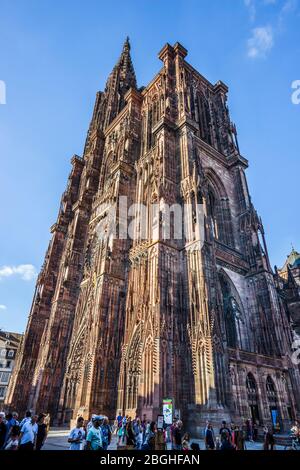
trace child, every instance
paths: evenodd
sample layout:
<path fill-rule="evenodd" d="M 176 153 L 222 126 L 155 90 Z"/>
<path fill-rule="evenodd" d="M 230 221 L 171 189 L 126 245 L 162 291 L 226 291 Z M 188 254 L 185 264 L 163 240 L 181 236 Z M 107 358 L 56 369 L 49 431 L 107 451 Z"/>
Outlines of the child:
<path fill-rule="evenodd" d="M 5 450 L 18 450 L 19 442 L 20 429 L 18 425 L 13 425 L 15 426 L 12 426 L 9 439 L 5 447 Z"/>

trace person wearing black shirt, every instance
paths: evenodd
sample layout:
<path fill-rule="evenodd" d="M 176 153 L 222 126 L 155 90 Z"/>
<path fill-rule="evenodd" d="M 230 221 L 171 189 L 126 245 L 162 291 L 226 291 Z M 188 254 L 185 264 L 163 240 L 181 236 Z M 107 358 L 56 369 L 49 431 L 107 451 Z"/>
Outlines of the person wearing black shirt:
<path fill-rule="evenodd" d="M 215 449 L 214 434 L 213 428 L 210 422 L 207 422 L 207 425 L 205 431 L 205 443 L 206 449 L 213 450 Z"/>
<path fill-rule="evenodd" d="M 236 449 L 234 447 L 231 443 L 230 440 L 230 436 L 228 432 L 223 430 L 221 437 L 223 436 L 223 438 L 220 450 L 223 451 L 227 451 L 227 450 L 231 451 Z"/>
<path fill-rule="evenodd" d="M 173 431 L 173 449 L 176 450 L 182 450 L 182 422 L 180 421 L 178 421 L 174 430 Z"/>
<path fill-rule="evenodd" d="M 221 441 L 221 443 L 225 440 L 227 439 L 227 434 L 229 437 L 229 443 L 231 440 L 231 432 L 229 428 L 227 427 L 226 422 L 227 421 L 222 421 L 222 425 L 219 432 L 220 437 Z"/>
<path fill-rule="evenodd" d="M 7 431 L 7 426 L 5 422 L 4 421 L 4 417 L 1 413 L 0 415 L 0 450 L 1 450 L 5 442 Z"/>
<path fill-rule="evenodd" d="M 131 419 L 126 425 L 127 444 L 127 446 L 132 447 L 136 446 L 135 445 L 135 436 L 132 428 L 132 424 Z"/>
<path fill-rule="evenodd" d="M 38 428 L 36 442 L 36 450 L 41 450 L 42 446 L 43 446 L 47 436 L 47 426 L 44 422 L 45 416 L 44 414 L 40 414 L 37 422 Z"/>

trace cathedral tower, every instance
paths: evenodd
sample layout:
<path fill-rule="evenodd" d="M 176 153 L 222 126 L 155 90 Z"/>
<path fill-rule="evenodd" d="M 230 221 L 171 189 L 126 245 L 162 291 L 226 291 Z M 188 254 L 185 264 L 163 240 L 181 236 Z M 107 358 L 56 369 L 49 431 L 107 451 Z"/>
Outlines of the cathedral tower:
<path fill-rule="evenodd" d="M 50 412 L 57 423 L 68 423 L 79 414 L 87 418 L 93 413 L 104 413 L 112 419 L 118 411 L 133 416 L 142 414 L 153 420 L 162 410 L 162 399 L 173 398 L 175 408 L 191 429 L 199 431 L 207 418 L 217 423 L 224 418 L 240 421 L 251 417 L 258 424 L 271 424 L 285 428 L 299 413 L 299 369 L 291 360 L 293 334 L 288 310 L 290 304 L 283 299 L 270 265 L 263 225 L 251 201 L 245 173 L 249 162 L 240 154 L 235 125 L 231 121 L 227 104 L 228 89 L 223 82 L 211 83 L 194 69 L 186 60 L 187 51 L 181 44 L 165 45 L 158 55 L 163 67 L 147 87 L 138 88 L 127 38 L 120 58 L 109 77 L 104 92 L 98 92 L 82 158 L 74 155 L 67 189 L 63 196 L 57 223 L 52 228 L 53 235 L 37 285 L 25 338 L 7 400 L 13 406 L 23 410 L 28 407 Z"/>

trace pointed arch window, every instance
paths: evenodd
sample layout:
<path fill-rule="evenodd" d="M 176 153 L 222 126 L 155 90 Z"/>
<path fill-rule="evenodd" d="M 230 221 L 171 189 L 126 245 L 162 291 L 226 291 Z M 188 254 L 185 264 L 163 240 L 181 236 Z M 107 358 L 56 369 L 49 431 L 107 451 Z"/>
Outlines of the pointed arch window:
<path fill-rule="evenodd" d="M 223 309 L 225 329 L 227 345 L 231 348 L 241 348 L 239 349 L 247 348 L 247 333 L 245 330 L 245 318 L 243 314 L 242 305 L 238 293 L 233 285 L 226 275 L 221 272 L 219 274 L 219 279 L 221 288 L 223 304 Z"/>
<path fill-rule="evenodd" d="M 212 234 L 214 238 L 218 239 L 218 227 L 216 215 L 216 199 L 214 194 L 212 190 L 209 190 L 208 195 L 207 213 L 211 218 L 211 224 Z"/>
<path fill-rule="evenodd" d="M 246 386 L 248 403 L 250 410 L 251 416 L 254 423 L 256 423 L 260 421 L 258 402 L 259 398 L 257 389 L 257 385 L 254 377 L 251 372 L 249 372 L 246 379 Z"/>
<path fill-rule="evenodd" d="M 197 104 L 199 120 L 200 133 L 201 139 L 208 143 L 210 145 L 212 145 L 211 130 L 211 123 L 209 105 L 208 101 L 203 94 L 204 93 L 199 93 L 201 94 L 198 94 Z"/>
<path fill-rule="evenodd" d="M 246 384 L 248 403 L 255 405 L 257 404 L 257 387 L 256 382 L 253 375 L 250 372 L 247 376 L 246 380 Z"/>
<path fill-rule="evenodd" d="M 271 377 L 269 375 L 267 378 L 266 385 L 266 389 L 268 401 L 270 405 L 271 406 L 275 406 L 277 402 L 277 395 L 275 385 Z"/>
<path fill-rule="evenodd" d="M 217 190 L 211 185 L 209 187 L 207 201 L 207 214 L 211 219 L 211 226 L 212 234 L 213 238 L 230 247 L 234 247 L 234 242 L 232 226 L 231 213 L 229 205 L 229 201 L 226 196 L 220 197 Z"/>
<path fill-rule="evenodd" d="M 233 306 L 231 291 L 229 284 L 223 276 L 220 276 L 220 281 L 223 299 L 223 306 L 225 323 L 226 337 L 227 343 L 229 347 L 233 348 L 237 348 L 237 333 L 235 317 L 235 312 Z"/>

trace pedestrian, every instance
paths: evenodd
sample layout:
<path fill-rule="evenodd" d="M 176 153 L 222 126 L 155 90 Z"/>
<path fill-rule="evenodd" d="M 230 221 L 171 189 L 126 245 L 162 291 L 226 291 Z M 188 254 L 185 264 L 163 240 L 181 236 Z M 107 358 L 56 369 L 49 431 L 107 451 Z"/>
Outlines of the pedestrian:
<path fill-rule="evenodd" d="M 19 425 L 15 425 L 11 428 L 10 432 L 10 436 L 8 441 L 5 447 L 5 450 L 18 450 L 19 444 L 20 429 Z"/>
<path fill-rule="evenodd" d="M 190 443 L 190 437 L 189 433 L 185 433 L 182 440 L 182 450 L 186 452 L 187 451 L 191 450 Z"/>
<path fill-rule="evenodd" d="M 124 443 L 125 436 L 124 438 L 125 430 L 125 426 L 122 425 L 122 422 L 119 428 L 117 433 L 118 439 L 118 446 L 122 446 L 120 445 Z"/>
<path fill-rule="evenodd" d="M 295 422 L 290 431 L 291 436 L 294 443 L 296 445 L 300 444 L 300 427 L 298 421 L 295 421 Z"/>
<path fill-rule="evenodd" d="M 177 421 L 177 419 L 175 418 L 173 418 L 173 421 L 170 427 L 170 438 L 172 445 L 172 449 L 173 447 L 173 434 L 176 427 Z"/>
<path fill-rule="evenodd" d="M 86 432 L 84 428 L 84 418 L 80 416 L 79 416 L 76 423 L 76 427 L 72 429 L 69 435 L 68 441 L 70 444 L 69 450 L 83 450 L 83 443 L 86 436 Z"/>
<path fill-rule="evenodd" d="M 248 441 L 253 442 L 253 438 L 252 421 L 249 419 L 247 419 L 246 422 L 246 427 L 247 439 Z"/>
<path fill-rule="evenodd" d="M 263 450 L 268 450 L 266 451 L 272 450 L 270 451 L 274 450 L 275 441 L 273 433 L 266 425 L 264 428 L 264 439 Z"/>
<path fill-rule="evenodd" d="M 236 432 L 235 430 L 236 436 L 236 440 L 235 438 L 236 446 L 236 450 L 245 450 L 245 434 L 241 425 L 240 424 L 237 428 Z"/>
<path fill-rule="evenodd" d="M 15 412 L 11 413 L 8 413 L 6 417 L 7 434 L 6 435 L 5 446 L 8 441 L 10 437 L 11 428 L 14 426 L 19 425 L 18 416 L 19 415 Z"/>
<path fill-rule="evenodd" d="M 208 420 L 207 425 L 205 431 L 204 439 L 205 441 L 205 445 L 207 450 L 214 450 L 215 448 L 215 440 L 213 428 L 211 423 Z"/>
<path fill-rule="evenodd" d="M 178 420 L 175 428 L 173 431 L 173 449 L 176 450 L 182 450 L 182 421 Z"/>
<path fill-rule="evenodd" d="M 136 448 L 139 450 L 141 448 L 143 440 L 143 429 L 141 423 L 141 421 L 139 417 L 138 416 L 133 424 L 133 429 L 135 436 Z"/>
<path fill-rule="evenodd" d="M 157 429 L 156 427 L 156 423 L 153 421 L 152 421 L 149 426 L 149 428 L 146 432 L 144 441 L 141 449 L 144 450 L 155 450 L 155 437 Z"/>
<path fill-rule="evenodd" d="M 227 431 L 223 431 L 222 435 L 223 437 L 223 439 L 221 441 L 221 445 L 220 449 L 221 451 L 225 451 L 230 450 L 230 451 L 235 450 L 234 446 L 231 444 L 231 440 L 230 433 Z"/>
<path fill-rule="evenodd" d="M 35 415 L 30 418 L 30 420 L 25 421 L 21 428 L 19 449 L 22 450 L 34 450 L 35 443 L 38 429 L 37 422 L 37 416 Z"/>
<path fill-rule="evenodd" d="M 86 440 L 87 444 L 87 450 L 99 451 L 103 450 L 102 443 L 102 435 L 100 426 L 101 422 L 101 420 L 100 416 L 95 415 L 92 421 L 92 425 L 89 430 L 87 436 Z"/>
<path fill-rule="evenodd" d="M 257 441 L 258 435 L 258 427 L 256 422 L 254 422 L 253 425 L 253 440 L 256 441 Z"/>
<path fill-rule="evenodd" d="M 48 413 L 45 415 L 44 422 L 46 424 L 47 430 L 47 435 L 49 432 L 50 428 L 50 424 L 51 418 L 49 413 Z"/>
<path fill-rule="evenodd" d="M 128 420 L 127 424 L 126 425 L 126 447 L 130 449 L 133 449 L 135 446 L 135 437 L 133 429 L 131 420 Z"/>
<path fill-rule="evenodd" d="M 3 447 L 6 439 L 7 431 L 7 427 L 5 418 L 5 414 L 6 413 L 2 412 L 0 414 L 0 451 Z"/>
<path fill-rule="evenodd" d="M 123 417 L 122 416 L 120 412 L 116 419 L 117 421 L 118 428 L 121 426 Z"/>
<path fill-rule="evenodd" d="M 20 424 L 20 428 L 22 429 L 22 428 L 26 421 L 27 422 L 31 421 L 32 414 L 30 410 L 26 411 L 25 417 L 23 419 Z"/>
<path fill-rule="evenodd" d="M 236 447 L 236 440 L 237 434 L 236 436 L 237 431 L 237 427 L 235 426 L 234 422 L 231 422 L 230 429 L 231 441 L 231 443 L 235 449 Z"/>
<path fill-rule="evenodd" d="M 37 450 L 41 450 L 46 440 L 47 434 L 47 426 L 44 421 L 45 419 L 45 415 L 41 413 L 38 417 L 37 422 L 38 429 L 37 432 L 36 444 L 35 449 Z"/>
<path fill-rule="evenodd" d="M 117 435 L 118 427 L 118 422 L 117 417 L 114 421 L 112 428 L 112 434 Z"/>
<path fill-rule="evenodd" d="M 143 437 L 142 441 L 144 444 L 146 434 L 146 430 L 147 424 L 146 414 L 144 414 L 143 417 L 142 423 L 141 423 L 143 431 Z"/>
<path fill-rule="evenodd" d="M 111 436 L 112 434 L 110 426 L 108 420 L 109 419 L 105 417 L 101 426 L 102 436 L 102 444 L 103 450 L 107 450 L 107 449 L 111 442 Z"/>
<path fill-rule="evenodd" d="M 221 445 L 223 440 L 227 440 L 227 439 L 229 435 L 229 440 L 231 440 L 231 432 L 229 428 L 228 428 L 225 420 L 223 420 L 222 423 L 221 427 L 219 431 L 219 432 L 221 443 Z"/>
<path fill-rule="evenodd" d="M 91 418 L 87 425 L 87 434 L 93 425 L 93 421 L 96 416 L 97 416 L 96 414 L 92 414 Z"/>

